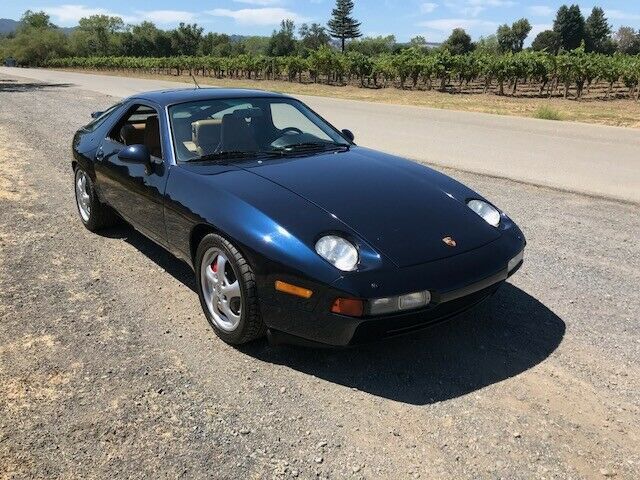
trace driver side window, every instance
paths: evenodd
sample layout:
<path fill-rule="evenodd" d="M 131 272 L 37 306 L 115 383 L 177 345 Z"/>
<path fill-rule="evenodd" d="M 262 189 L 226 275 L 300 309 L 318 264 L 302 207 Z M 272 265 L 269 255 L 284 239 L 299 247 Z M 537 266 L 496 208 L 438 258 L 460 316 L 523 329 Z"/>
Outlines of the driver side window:
<path fill-rule="evenodd" d="M 323 140 L 330 141 L 332 139 L 328 136 L 300 111 L 293 106 L 287 103 L 271 103 L 271 113 L 273 125 L 280 130 L 284 130 L 293 127 L 298 129 L 305 133 L 311 134 Z"/>
<path fill-rule="evenodd" d="M 158 113 L 154 108 L 144 105 L 138 104 L 131 107 L 123 117 L 113 128 L 107 136 L 111 139 L 126 146 L 133 145 L 145 145 L 152 156 L 162 159 L 162 153 L 159 120 Z"/>

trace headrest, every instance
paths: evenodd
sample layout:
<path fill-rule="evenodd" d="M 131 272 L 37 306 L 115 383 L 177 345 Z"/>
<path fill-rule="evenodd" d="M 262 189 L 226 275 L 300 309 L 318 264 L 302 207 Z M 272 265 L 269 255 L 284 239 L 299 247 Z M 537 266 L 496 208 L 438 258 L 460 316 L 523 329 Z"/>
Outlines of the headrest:
<path fill-rule="evenodd" d="M 192 141 L 198 143 L 198 140 L 206 140 L 207 137 L 213 135 L 217 138 L 219 138 L 219 132 L 221 127 L 222 119 L 203 119 L 191 123 Z"/>

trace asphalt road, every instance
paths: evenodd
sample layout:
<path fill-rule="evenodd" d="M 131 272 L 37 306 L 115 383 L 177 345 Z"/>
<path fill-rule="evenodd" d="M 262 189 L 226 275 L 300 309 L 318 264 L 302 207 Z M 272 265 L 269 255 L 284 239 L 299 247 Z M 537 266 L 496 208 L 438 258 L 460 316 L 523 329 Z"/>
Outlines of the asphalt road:
<path fill-rule="evenodd" d="M 76 216 L 70 167 L 70 138 L 77 127 L 87 121 L 90 112 L 113 103 L 113 98 L 90 91 L 25 82 L 0 74 L 0 478 L 509 478 L 640 478 L 640 255 L 638 206 L 444 169 L 495 201 L 521 225 L 529 241 L 525 265 L 488 303 L 458 319 L 422 333 L 348 351 L 317 351 L 255 343 L 237 351 L 216 339 L 202 316 L 190 269 L 125 225 L 96 235 L 85 230 Z"/>
<path fill-rule="evenodd" d="M 365 146 L 401 155 L 430 164 L 520 181 L 640 204 L 640 130 L 565 122 L 552 122 L 542 120 L 404 106 L 398 106 L 320 97 L 298 96 L 339 128 L 348 128 L 355 132 L 357 142 Z M 57 71 L 0 67 L 0 74 L 20 75 L 55 84 L 71 84 L 94 92 L 121 97 L 153 89 L 188 87 L 192 84 Z"/>

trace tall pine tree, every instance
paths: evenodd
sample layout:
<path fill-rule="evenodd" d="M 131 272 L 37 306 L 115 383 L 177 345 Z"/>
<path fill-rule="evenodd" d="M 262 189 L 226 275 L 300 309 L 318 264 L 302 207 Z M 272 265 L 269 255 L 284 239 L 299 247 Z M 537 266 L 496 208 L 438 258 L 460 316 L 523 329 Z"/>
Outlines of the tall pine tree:
<path fill-rule="evenodd" d="M 361 24 L 351 17 L 351 13 L 354 7 L 354 4 L 352 0 L 336 0 L 336 7 L 332 11 L 332 17 L 328 23 L 328 27 L 330 35 L 335 38 L 340 39 L 342 53 L 345 49 L 345 40 L 350 39 L 357 38 L 361 36 L 359 28 Z"/>
<path fill-rule="evenodd" d="M 610 37 L 612 32 L 604 12 L 602 8 L 598 7 L 593 7 L 592 11 L 589 17 L 587 18 L 585 26 L 586 44 L 588 50 L 603 53 L 610 53 L 611 47 L 613 44 Z"/>
<path fill-rule="evenodd" d="M 562 48 L 568 51 L 572 50 L 580 46 L 585 37 L 585 21 L 578 5 L 572 5 L 568 7 L 563 4 L 558 11 L 552 29 L 560 35 Z"/>

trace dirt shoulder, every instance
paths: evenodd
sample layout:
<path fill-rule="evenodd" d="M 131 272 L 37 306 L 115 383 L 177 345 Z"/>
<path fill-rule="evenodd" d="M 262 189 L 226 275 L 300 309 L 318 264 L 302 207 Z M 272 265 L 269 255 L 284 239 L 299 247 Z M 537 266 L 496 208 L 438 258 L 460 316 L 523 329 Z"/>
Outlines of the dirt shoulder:
<path fill-rule="evenodd" d="M 436 91 L 400 89 L 390 87 L 377 89 L 369 88 L 360 88 L 352 85 L 338 86 L 314 83 L 303 83 L 268 80 L 224 79 L 196 77 L 199 84 L 223 87 L 256 88 L 292 94 L 309 95 L 404 105 L 420 106 L 443 109 L 487 113 L 512 116 L 542 118 L 555 117 L 556 120 L 562 120 L 623 127 L 640 128 L 640 103 L 629 99 L 596 100 L 588 99 L 577 101 L 555 97 L 551 98 L 539 98 L 506 96 L 499 96 L 493 93 L 478 94 L 443 93 Z M 189 75 L 164 75 L 101 70 L 96 71 L 67 69 L 65 70 L 106 75 L 123 76 L 181 82 L 191 82 Z"/>
<path fill-rule="evenodd" d="M 201 313 L 190 269 L 125 225 L 95 236 L 84 229 L 77 218 L 70 167 L 70 143 L 73 132 L 93 111 L 114 103 L 111 97 L 74 89 L 33 85 L 20 91 L 0 92 L 0 145 L 11 146 L 0 151 L 0 416 L 0 478 L 560 478 L 640 478 L 640 331 L 638 326 L 640 269 L 640 250 L 635 233 L 640 230 L 637 207 L 469 174 L 452 174 L 502 205 L 521 224 L 529 241 L 524 268 L 481 308 L 437 328 L 407 337 L 346 351 L 275 348 L 261 341 L 237 351 L 215 338 Z"/>

